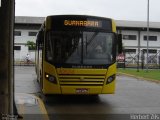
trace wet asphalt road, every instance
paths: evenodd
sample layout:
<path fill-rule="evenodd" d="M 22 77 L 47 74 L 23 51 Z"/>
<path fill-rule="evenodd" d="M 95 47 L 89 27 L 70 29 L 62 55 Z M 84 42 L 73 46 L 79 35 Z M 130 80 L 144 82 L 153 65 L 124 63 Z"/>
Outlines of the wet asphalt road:
<path fill-rule="evenodd" d="M 133 116 L 136 114 L 144 114 L 143 118 L 150 119 L 154 116 L 157 115 L 157 119 L 160 120 L 160 84 L 155 83 L 137 79 L 135 78 L 129 77 L 122 75 L 118 75 L 117 78 L 116 93 L 114 94 L 109 95 L 87 96 L 77 96 L 69 95 L 61 96 L 63 95 L 58 95 L 43 97 L 44 102 L 48 113 L 50 117 L 50 119 L 65 120 L 76 119 L 84 119 L 88 120 L 107 119 L 107 120 L 112 119 L 126 119 L 128 120 L 136 118 Z M 36 94 L 40 91 L 37 83 L 36 80 L 35 70 L 34 67 L 27 67 L 22 66 L 18 67 L 15 67 L 15 92 L 20 93 L 29 93 Z"/>

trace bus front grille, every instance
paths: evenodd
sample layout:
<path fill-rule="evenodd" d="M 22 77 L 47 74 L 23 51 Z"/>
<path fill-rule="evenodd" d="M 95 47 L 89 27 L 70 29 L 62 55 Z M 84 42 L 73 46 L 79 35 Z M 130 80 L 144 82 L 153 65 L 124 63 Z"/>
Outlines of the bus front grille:
<path fill-rule="evenodd" d="M 105 78 L 105 76 L 103 75 L 59 75 L 58 79 L 59 78 L 60 85 L 73 86 L 73 85 L 80 86 L 103 86 Z"/>

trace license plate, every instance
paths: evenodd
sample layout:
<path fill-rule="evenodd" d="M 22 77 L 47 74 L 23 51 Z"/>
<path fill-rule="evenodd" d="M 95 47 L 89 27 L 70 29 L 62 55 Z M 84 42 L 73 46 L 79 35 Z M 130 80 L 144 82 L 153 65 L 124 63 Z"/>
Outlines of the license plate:
<path fill-rule="evenodd" d="M 76 93 L 80 94 L 84 94 L 88 93 L 88 89 L 86 88 L 77 88 L 76 91 Z"/>

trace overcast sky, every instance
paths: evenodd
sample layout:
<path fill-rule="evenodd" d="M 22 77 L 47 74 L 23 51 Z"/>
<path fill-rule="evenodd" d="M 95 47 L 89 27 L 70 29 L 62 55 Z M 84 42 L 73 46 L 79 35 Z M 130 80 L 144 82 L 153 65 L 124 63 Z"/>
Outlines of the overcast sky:
<path fill-rule="evenodd" d="M 147 19 L 147 1 L 149 0 L 14 0 L 16 1 L 15 12 L 16 16 L 32 16 L 45 17 L 48 15 L 54 15 L 73 14 L 92 15 L 96 16 L 109 17 L 118 20 L 125 20 L 142 21 L 146 21 Z M 156 22 L 160 22 L 160 0 L 150 0 L 150 21 Z"/>

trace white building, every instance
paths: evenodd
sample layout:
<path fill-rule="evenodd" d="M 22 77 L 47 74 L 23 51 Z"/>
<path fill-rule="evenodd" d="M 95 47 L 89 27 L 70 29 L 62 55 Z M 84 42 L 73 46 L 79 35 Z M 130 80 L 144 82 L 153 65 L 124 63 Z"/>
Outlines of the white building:
<path fill-rule="evenodd" d="M 15 36 L 14 47 L 15 61 L 22 61 L 24 60 L 27 53 L 30 54 L 31 59 L 33 62 L 35 57 L 34 52 L 34 50 L 29 50 L 27 45 L 26 47 L 27 40 L 28 41 L 32 41 L 36 42 L 36 34 L 38 31 L 42 23 L 44 22 L 45 18 L 43 17 L 21 17 L 17 16 L 16 18 L 15 16 Z M 117 28 L 118 33 L 121 33 L 122 34 L 123 42 L 123 46 L 125 49 L 126 53 L 130 52 L 128 53 L 131 54 L 127 57 L 132 60 L 132 57 L 139 53 L 141 54 L 141 50 L 145 50 L 146 52 L 147 46 L 147 34 L 146 30 L 147 22 L 145 21 L 130 21 L 120 20 L 116 20 Z M 149 36 L 149 54 L 158 54 L 159 56 L 160 48 L 160 22 L 150 22 Z M 131 57 L 129 58 L 129 56 L 133 56 Z"/>
<path fill-rule="evenodd" d="M 14 33 L 15 37 L 14 46 L 14 53 L 15 61 L 24 61 L 27 54 L 31 55 L 30 56 L 30 58 L 33 62 L 34 61 L 35 55 L 34 50 L 29 50 L 29 47 L 25 44 L 27 44 L 27 41 L 33 41 L 35 44 L 36 40 L 36 35 L 39 29 L 45 18 L 43 17 L 17 17 L 19 16 L 15 17 L 15 28 Z"/>
<path fill-rule="evenodd" d="M 123 45 L 125 49 L 126 55 L 126 61 L 130 61 L 135 63 L 135 60 L 133 60 L 134 58 L 136 59 L 138 58 L 137 56 L 139 55 L 139 61 L 141 61 L 142 49 L 144 52 L 144 63 L 148 62 L 146 61 L 147 53 L 146 55 L 147 49 L 147 30 L 146 25 L 147 27 L 147 22 L 137 21 L 116 21 L 118 27 L 117 28 L 118 32 L 122 34 L 123 41 Z M 148 44 L 149 42 L 148 51 L 149 56 L 148 60 L 150 59 L 149 63 L 154 63 L 152 62 L 159 64 L 160 48 L 160 22 L 150 22 L 149 29 L 149 39 Z"/>

